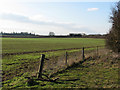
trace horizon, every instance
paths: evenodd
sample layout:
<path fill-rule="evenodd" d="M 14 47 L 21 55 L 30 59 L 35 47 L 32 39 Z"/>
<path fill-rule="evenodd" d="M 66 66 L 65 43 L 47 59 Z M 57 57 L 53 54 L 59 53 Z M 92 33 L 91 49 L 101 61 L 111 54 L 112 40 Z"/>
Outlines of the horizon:
<path fill-rule="evenodd" d="M 50 34 L 49 35 L 50 31 L 48 34 L 39 34 L 28 32 L 0 32 L 0 35 L 4 34 L 6 35 L 7 34 L 20 34 L 24 33 L 36 35 L 43 36 L 49 36 Z M 90 35 L 106 35 L 108 33 L 104 34 L 91 34 L 93 33 L 89 34 L 78 32 L 70 32 L 67 34 L 62 35 L 60 34 L 55 34 L 53 31 L 55 37 L 56 36 L 67 36 L 71 34 L 79 34 L 83 35 L 81 34 Z M 2 33 L 3 34 L 1 34 L 1 33 Z"/>
<path fill-rule="evenodd" d="M 112 25 L 111 24 L 109 21 L 109 17 L 111 12 L 111 8 L 114 7 L 117 0 L 111 0 L 109 3 L 108 0 L 104 0 L 107 2 L 103 2 L 103 0 L 102 0 L 98 2 L 95 0 L 85 0 L 85 3 L 84 1 L 76 0 L 75 1 L 71 0 L 69 2 L 65 0 L 65 3 L 64 0 L 56 2 L 53 0 L 50 1 L 46 0 L 43 3 L 42 1 L 38 2 L 38 0 L 29 0 L 31 1 L 26 0 L 26 1 L 21 0 L 16 1 L 14 0 L 8 1 L 10 0 L 2 0 L 0 4 L 0 33 L 1 31 L 9 33 L 14 32 L 24 32 L 33 33 L 41 35 L 48 35 L 50 31 L 55 33 L 55 35 L 66 35 L 72 32 L 77 33 L 82 32 L 80 33 L 91 34 L 107 34 Z"/>

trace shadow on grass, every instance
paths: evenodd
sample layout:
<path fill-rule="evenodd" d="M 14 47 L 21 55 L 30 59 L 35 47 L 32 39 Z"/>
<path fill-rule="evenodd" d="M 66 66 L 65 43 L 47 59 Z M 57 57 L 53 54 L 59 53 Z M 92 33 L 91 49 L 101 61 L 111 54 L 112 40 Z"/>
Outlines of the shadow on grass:
<path fill-rule="evenodd" d="M 52 82 L 58 84 L 64 84 L 64 81 L 76 81 L 81 79 L 75 79 L 63 80 L 59 80 L 59 78 L 53 79 L 50 78 L 57 76 L 55 75 L 61 74 L 67 72 L 70 70 L 75 68 L 78 67 L 84 68 L 85 66 L 82 65 L 83 63 L 89 60 L 92 60 L 92 57 L 88 57 L 90 58 L 87 58 L 83 61 L 77 62 L 79 63 L 74 63 L 70 66 L 67 66 L 67 68 L 61 71 L 57 71 L 59 72 L 53 74 L 49 77 L 45 75 L 44 74 L 42 75 L 46 77 L 46 79 L 42 78 L 38 79 L 30 79 L 29 77 L 28 82 L 28 86 L 30 86 L 39 85 L 39 83 L 35 82 L 40 80 L 41 81 L 45 81 Z M 57 81 L 58 80 L 60 81 Z M 68 70 L 68 71 L 67 71 L 67 70 Z"/>
<path fill-rule="evenodd" d="M 83 67 L 86 67 L 81 64 L 87 61 L 92 59 L 92 57 L 89 57 L 87 58 L 83 61 L 77 62 L 79 63 L 74 63 L 70 66 L 67 66 L 67 68 L 61 71 L 58 71 L 58 72 L 51 75 L 50 78 L 54 77 L 59 74 L 61 74 L 69 71 L 66 70 L 70 70 L 75 68 L 78 67 L 85 68 Z"/>

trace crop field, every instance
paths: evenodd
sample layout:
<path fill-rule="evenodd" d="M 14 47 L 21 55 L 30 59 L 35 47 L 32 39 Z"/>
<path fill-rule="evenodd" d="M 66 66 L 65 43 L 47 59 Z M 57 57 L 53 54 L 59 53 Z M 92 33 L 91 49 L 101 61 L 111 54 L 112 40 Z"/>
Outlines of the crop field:
<path fill-rule="evenodd" d="M 74 48 L 78 48 L 87 47 L 99 45 L 104 45 L 104 39 L 100 39 L 84 38 L 2 38 L 2 54 L 9 53 L 27 52 L 41 51 L 50 50 L 51 50 L 64 49 L 61 51 L 51 52 L 44 52 L 47 58 L 53 57 L 53 59 L 54 61 L 48 60 L 52 62 L 56 61 L 58 59 L 54 59 L 57 56 L 64 55 L 66 50 L 63 50 L 65 49 Z M 4 81 L 9 80 L 11 80 L 13 77 L 24 76 L 28 75 L 27 76 L 36 74 L 36 72 L 38 68 L 40 62 L 40 57 L 42 53 L 28 53 L 30 54 L 25 54 L 7 55 L 3 56 L 2 61 L 3 79 Z M 74 52 L 78 51 L 81 52 L 80 50 L 76 50 L 72 49 L 74 50 L 69 50 L 69 52 Z M 46 74 L 50 74 L 50 73 L 48 69 Z M 66 57 L 62 56 L 64 60 L 64 58 Z M 50 66 L 53 67 L 53 65 Z M 58 66 L 57 68 L 59 69 Z"/>
<path fill-rule="evenodd" d="M 74 67 L 78 69 L 79 68 L 81 71 L 81 73 L 78 73 L 79 71 L 73 68 L 66 70 L 71 74 L 67 75 L 67 73 L 62 73 L 51 77 L 57 70 L 64 69 L 65 52 L 67 51 L 68 53 L 69 63 L 70 65 L 74 64 L 74 60 L 75 62 L 79 62 L 81 59 L 81 49 L 73 49 L 76 48 L 89 47 L 105 45 L 105 40 L 103 39 L 83 38 L 2 38 L 2 50 L 3 54 L 6 54 L 2 58 L 2 62 L 3 82 L 3 87 L 6 88 L 20 88 L 18 87 L 25 88 L 32 88 L 36 87 L 43 88 L 54 87 L 58 88 L 59 86 L 63 87 L 89 87 L 84 85 L 86 84 L 89 76 L 90 75 L 86 75 L 86 81 L 82 83 L 82 81 L 78 81 L 80 80 L 77 78 L 80 78 L 78 74 L 83 75 L 81 78 L 85 76 L 85 75 L 88 71 L 87 70 L 92 70 L 93 66 L 91 69 L 89 67 L 86 69 L 87 68 L 82 69 L 81 66 L 79 67 Z M 46 56 L 49 60 L 46 60 L 44 64 L 44 68 L 43 73 L 47 75 L 52 78 L 60 77 L 60 79 L 58 79 L 58 82 L 40 81 L 36 81 L 36 75 L 38 71 L 38 67 L 40 62 L 40 58 L 41 54 L 45 54 Z M 87 48 L 89 49 L 85 49 L 86 57 L 87 59 L 87 55 L 96 55 L 96 48 Z M 12 55 L 8 55 L 5 53 L 18 53 L 20 52 L 31 52 L 33 53 L 19 54 Z M 27 77 L 31 77 L 35 79 L 34 80 L 31 85 L 31 82 L 30 83 Z M 51 50 L 56 50 L 59 49 L 63 49 L 58 51 L 50 52 L 48 51 Z M 117 70 L 116 66 L 115 72 L 113 68 L 114 75 L 116 75 L 117 71 Z M 49 52 L 40 52 L 34 53 L 36 51 L 47 51 Z M 72 76 L 72 75 L 75 71 L 77 76 Z M 88 61 L 88 66 L 91 65 L 92 61 L 90 61 L 89 63 Z M 91 85 L 91 87 L 95 84 L 94 81 Z M 96 78 L 98 77 L 95 75 L 92 76 Z M 68 76 L 68 78 L 63 78 L 66 76 Z M 72 85 L 72 83 L 76 83 L 76 84 Z M 115 87 L 118 85 L 116 84 L 114 87 Z M 94 73 L 94 71 L 91 71 L 92 74 L 92 72 Z M 81 82 L 81 84 L 80 86 L 79 83 Z M 95 67 L 97 68 L 97 64 Z M 87 65 L 87 61 L 86 64 L 84 65 Z M 95 72 L 98 70 L 96 69 L 95 68 L 96 71 Z M 78 85 L 76 86 L 74 85 Z"/>
<path fill-rule="evenodd" d="M 66 49 L 65 51 L 64 49 L 75 48 L 82 48 L 83 46 L 90 47 L 88 46 L 104 45 L 104 39 L 100 39 L 84 38 L 2 38 L 2 50 L 3 54 L 6 53 L 10 53 L 27 52 L 41 51 L 48 50 L 52 50 L 63 49 L 62 51 L 50 52 L 45 52 L 43 53 L 47 56 L 45 57 L 52 57 L 59 56 L 65 54 Z M 38 67 L 39 63 L 40 57 L 42 53 L 28 53 L 30 54 L 8 55 L 3 56 L 2 60 L 3 68 L 2 66 L 4 76 L 6 76 L 2 79 L 5 80 L 9 79 L 15 75 L 16 71 L 16 69 L 20 69 L 19 68 L 22 70 L 21 73 L 25 72 L 25 68 L 27 64 L 31 70 L 35 68 L 33 67 L 38 68 L 35 66 L 30 64 L 34 63 L 37 64 Z M 75 49 L 68 51 L 70 52 L 75 52 L 78 50 L 73 50 Z"/>
<path fill-rule="evenodd" d="M 80 48 L 84 46 L 84 47 L 95 46 L 100 45 L 98 46 L 103 45 L 105 44 L 104 39 L 100 39 L 86 38 L 2 38 L 2 51 L 3 55 L 5 53 L 13 53 L 26 52 L 30 52 L 41 51 L 50 50 L 63 49 L 76 48 Z"/>

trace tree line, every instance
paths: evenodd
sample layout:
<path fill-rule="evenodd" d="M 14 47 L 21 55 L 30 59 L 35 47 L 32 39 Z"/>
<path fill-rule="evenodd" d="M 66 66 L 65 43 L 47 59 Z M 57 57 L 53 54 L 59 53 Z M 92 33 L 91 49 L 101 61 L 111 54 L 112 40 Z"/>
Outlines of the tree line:
<path fill-rule="evenodd" d="M 34 36 L 36 35 L 31 33 L 25 32 L 19 32 L 21 33 L 16 32 L 8 33 L 4 32 L 0 32 L 1 35 L 30 35 Z"/>

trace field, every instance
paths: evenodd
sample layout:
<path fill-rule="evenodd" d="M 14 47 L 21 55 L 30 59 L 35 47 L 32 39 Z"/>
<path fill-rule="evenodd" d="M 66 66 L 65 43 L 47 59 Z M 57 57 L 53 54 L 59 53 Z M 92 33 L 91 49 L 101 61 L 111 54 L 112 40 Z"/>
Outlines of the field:
<path fill-rule="evenodd" d="M 11 53 L 26 52 L 42 51 L 48 50 L 63 49 L 76 48 L 80 48 L 84 46 L 85 47 L 91 46 L 104 45 L 104 39 L 100 39 L 84 38 L 3 38 L 2 41 L 2 53 Z"/>
<path fill-rule="evenodd" d="M 3 87 L 6 88 L 20 88 L 18 87 L 25 88 L 57 88 L 62 87 L 60 88 L 79 87 L 79 88 L 86 87 L 108 87 L 106 88 L 113 87 L 118 87 L 117 81 L 118 77 L 118 68 L 117 61 L 118 59 L 114 57 L 112 58 L 113 53 L 110 52 L 103 48 L 99 48 L 99 51 L 102 50 L 99 54 L 99 57 L 96 58 L 96 47 L 94 48 L 85 49 L 85 55 L 88 59 L 84 62 L 82 63 L 78 63 L 82 61 L 81 56 L 81 49 L 72 49 L 75 48 L 80 48 L 85 47 L 98 46 L 105 45 L 105 43 L 104 39 L 83 38 L 3 38 L 2 40 L 3 50 L 3 54 L 9 53 L 30 52 L 32 53 L 22 54 L 8 55 L 4 55 L 2 59 L 3 80 Z M 49 76 L 50 79 L 54 80 L 54 78 L 60 78 L 55 81 L 45 81 L 37 80 L 36 76 L 38 68 L 40 61 L 40 55 L 44 53 L 49 60 L 45 60 L 44 71 L 43 73 L 48 76 Z M 69 58 L 68 56 L 69 65 L 68 66 L 64 65 L 65 55 L 66 50 L 68 53 Z M 36 51 L 41 51 L 56 50 L 59 49 L 63 49 L 59 51 L 49 52 L 45 52 L 33 53 Z M 55 71 L 62 71 L 61 73 Z M 114 61 L 110 59 L 114 59 L 116 61 Z M 71 49 L 72 50 L 67 50 L 67 49 Z M 89 57 L 90 57 L 92 58 L 90 60 Z M 30 79 L 27 78 L 30 77 Z"/>

